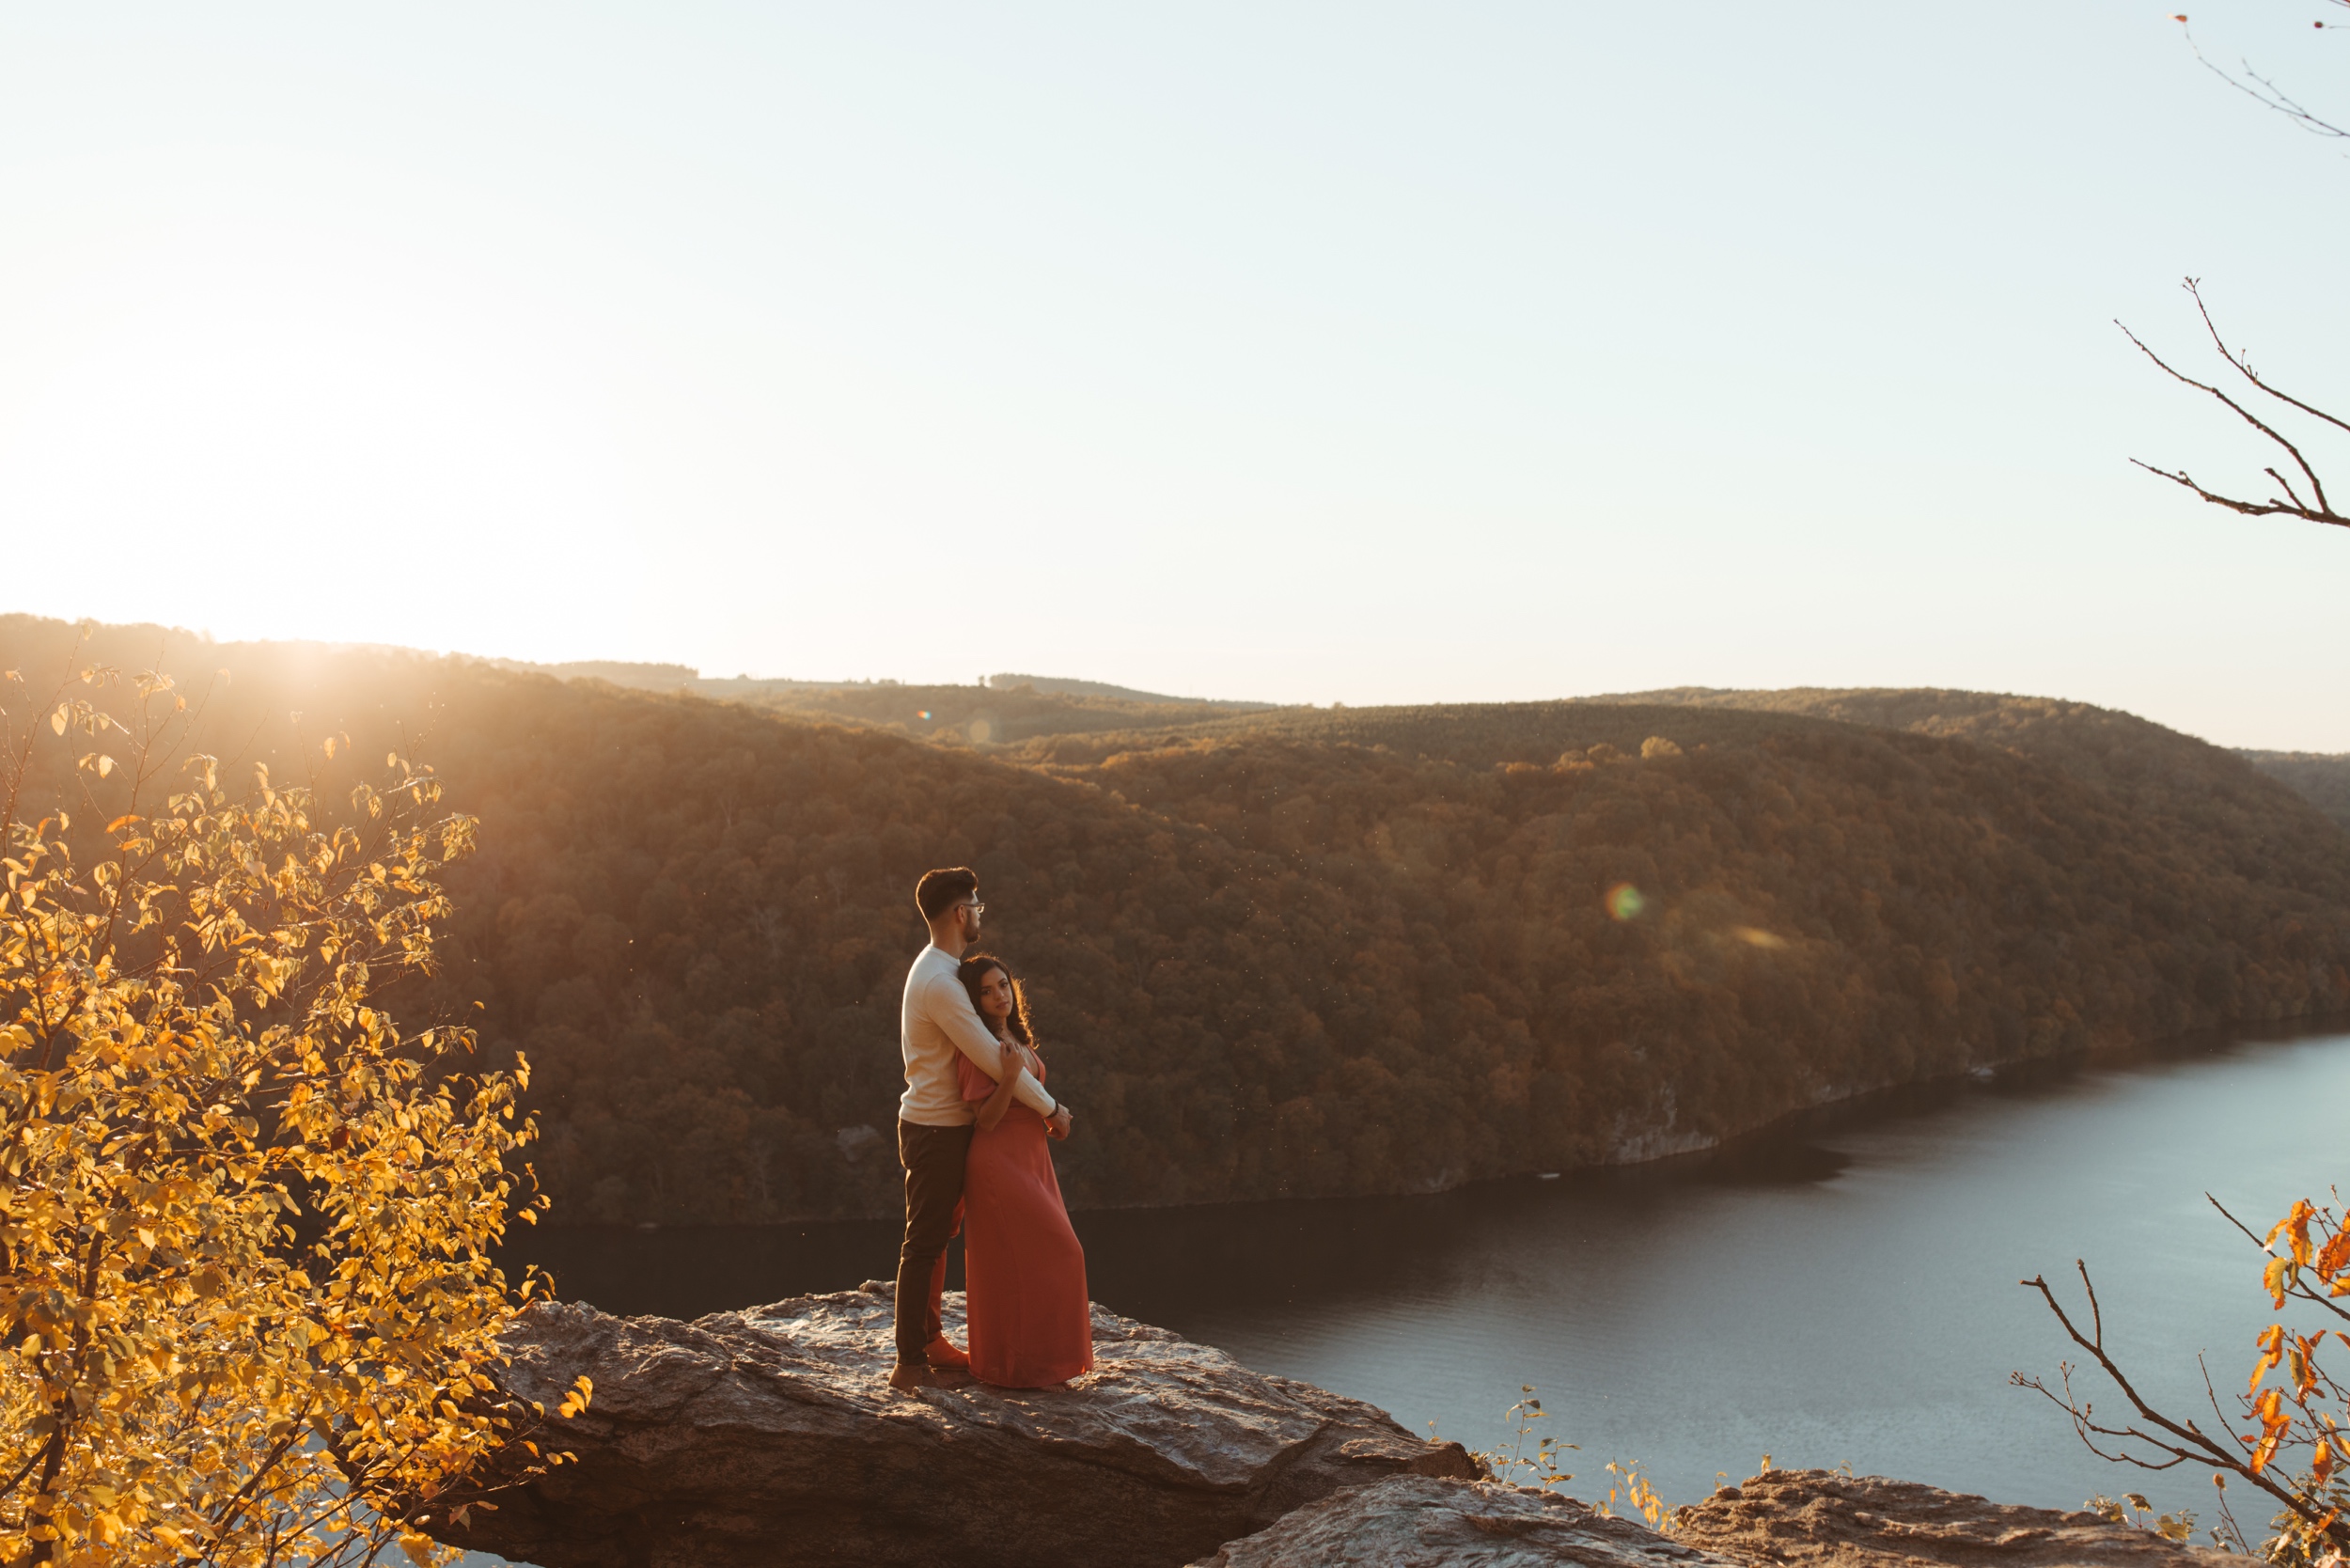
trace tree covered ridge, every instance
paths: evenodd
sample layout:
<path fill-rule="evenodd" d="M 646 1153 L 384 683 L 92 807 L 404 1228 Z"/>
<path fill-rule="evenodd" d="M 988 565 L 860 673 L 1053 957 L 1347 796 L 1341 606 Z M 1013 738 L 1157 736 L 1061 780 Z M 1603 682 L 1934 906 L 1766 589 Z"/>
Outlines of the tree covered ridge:
<path fill-rule="evenodd" d="M 407 1011 L 469 1016 L 491 1052 L 527 1050 L 555 1222 L 758 1220 L 889 1212 L 899 988 L 921 936 L 909 889 L 931 864 L 974 864 L 991 906 L 989 941 L 1031 980 L 1056 1080 L 1086 1120 L 1058 1157 L 1072 1200 L 1083 1206 L 1402 1190 L 1684 1148 L 1834 1096 L 1999 1060 L 2350 1006 L 2350 838 L 2235 758 L 2154 726 L 2068 705 L 2010 717 L 2030 745 L 1788 712 L 1657 701 L 1272 713 L 986 747 L 416 655 L 195 646 L 184 663 L 234 668 L 209 724 L 277 771 L 329 729 L 435 764 L 451 806 L 479 818 L 480 854 L 454 870 L 443 972 Z M 0 621 L 10 664 L 62 628 Z M 2108 756 L 2094 778 L 2063 766 L 2066 746 Z"/>
<path fill-rule="evenodd" d="M 780 688 L 754 693 L 744 699 L 767 711 L 882 728 L 949 745 L 1004 744 L 1046 735 L 1183 728 L 1223 716 L 1267 712 L 1266 705 L 1194 699 L 1128 699 L 1097 692 L 1042 689 L 1029 682 L 1006 686 L 881 684 L 817 689 Z"/>
<path fill-rule="evenodd" d="M 2342 828 L 2350 828 L 2350 754 L 2338 754 L 2242 750 L 2237 754 L 2265 774 L 2281 781 L 2310 800 Z"/>

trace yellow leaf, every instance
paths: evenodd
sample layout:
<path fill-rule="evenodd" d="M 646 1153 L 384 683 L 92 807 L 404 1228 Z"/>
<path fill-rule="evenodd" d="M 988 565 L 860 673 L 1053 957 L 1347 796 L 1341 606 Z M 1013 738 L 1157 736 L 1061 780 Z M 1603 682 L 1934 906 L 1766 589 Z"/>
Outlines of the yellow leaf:
<path fill-rule="evenodd" d="M 2293 1266 L 2291 1260 L 2286 1257 L 2272 1258 L 2264 1270 L 2263 1284 L 2271 1295 L 2273 1306 L 2282 1308 Z"/>
<path fill-rule="evenodd" d="M 2262 1348 L 2263 1353 L 2257 1362 L 2248 1386 L 2248 1396 L 2257 1390 L 2264 1378 L 2281 1362 L 2284 1356 L 2283 1344 L 2285 1330 L 2281 1325 L 2272 1325 L 2258 1336 L 2256 1341 Z"/>

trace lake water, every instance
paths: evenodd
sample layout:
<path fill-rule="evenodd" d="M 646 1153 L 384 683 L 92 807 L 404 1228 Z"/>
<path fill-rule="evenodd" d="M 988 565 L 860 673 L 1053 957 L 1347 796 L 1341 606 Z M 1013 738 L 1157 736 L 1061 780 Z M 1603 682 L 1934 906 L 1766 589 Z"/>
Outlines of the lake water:
<path fill-rule="evenodd" d="M 2013 1370 L 2052 1374 L 2070 1345 L 2023 1278 L 2044 1272 L 2077 1299 L 2076 1257 L 2096 1278 L 2111 1346 L 2156 1403 L 2186 1411 L 2201 1394 L 2194 1358 L 2207 1351 L 2221 1389 L 2248 1374 L 2253 1332 L 2271 1319 L 2252 1247 L 2204 1201 L 2207 1190 L 2263 1231 L 2293 1200 L 2350 1177 L 2350 1033 L 2233 1043 L 1913 1091 L 1718 1155 L 1633 1170 L 1505 1182 L 1429 1197 L 1079 1214 L 1096 1300 L 1228 1351 L 1245 1363 L 1379 1403 L 1408 1426 L 1489 1447 L 1522 1384 L 1537 1387 L 1558 1437 L 1581 1444 L 1574 1494 L 1605 1494 L 1607 1459 L 1637 1460 L 1674 1504 L 1751 1472 L 1765 1451 L 1781 1466 L 1841 1466 L 2030 1504 L 2074 1508 L 2092 1493 L 2142 1490 L 2160 1506 L 2208 1509 L 2206 1471 L 2122 1472 L 2087 1453 L 2055 1408 L 2007 1383 Z M 857 1284 L 893 1272 L 894 1226 L 839 1225 L 710 1230 L 544 1231 L 526 1239 L 563 1294 L 617 1311 L 686 1316 Z"/>

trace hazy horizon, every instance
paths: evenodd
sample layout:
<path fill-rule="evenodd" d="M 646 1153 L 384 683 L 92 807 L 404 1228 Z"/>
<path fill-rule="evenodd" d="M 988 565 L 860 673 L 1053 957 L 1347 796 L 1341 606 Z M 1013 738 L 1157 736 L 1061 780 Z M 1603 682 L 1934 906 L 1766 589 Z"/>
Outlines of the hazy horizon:
<path fill-rule="evenodd" d="M 1602 695 L 1668 687 L 1928 686 L 2058 696 L 2125 710 L 2230 745 L 2350 751 L 2350 668 L 2337 631 L 2350 561 L 2344 530 L 2222 514 L 2128 465 L 2138 456 L 2242 489 L 2268 458 L 2230 416 L 2145 366 L 2111 321 L 2202 367 L 2181 274 L 2199 274 L 2225 326 L 2287 387 L 2337 406 L 2350 310 L 2324 269 L 2349 227 L 2350 162 L 2205 71 L 2162 8 L 2101 0 L 1908 12 L 1832 0 L 1765 9 L 1704 0 L 1694 6 L 1003 8 L 462 9 L 327 13 L 282 4 L 9 13 L 0 43 L 0 518 L 76 566 L 20 572 L 0 609 L 209 627 L 220 636 L 393 643 L 527 660 L 679 662 L 710 671 L 967 682 L 979 670 L 1056 670 L 1144 690 L 1356 705 Z M 2291 6 L 2223 0 L 2192 13 L 2214 60 L 2248 58 L 2324 112 L 2344 103 L 2336 42 Z"/>
<path fill-rule="evenodd" d="M 681 660 L 586 658 L 559 660 L 528 660 L 462 649 L 437 649 L 388 643 L 365 643 L 306 638 L 220 638 L 204 629 L 167 625 L 164 630 L 212 646 L 260 646 L 314 647 L 326 651 L 384 651 L 527 666 L 559 675 L 567 666 L 607 665 L 647 669 L 685 668 L 700 682 L 767 682 L 812 686 L 985 686 L 992 681 L 1041 680 L 1108 686 L 1142 697 L 1160 697 L 1210 703 L 1266 703 L 1270 700 L 1245 691 L 1161 691 L 1105 681 L 1087 670 L 992 671 L 919 681 L 885 673 L 854 674 L 799 671 L 722 671 L 697 667 Z M 1433 701 L 1629 701 L 1679 690 L 1763 694 L 1801 688 L 1735 685 L 1693 682 L 1672 687 L 1659 686 L 1602 692 L 1560 692 L 1508 698 L 1423 699 Z M 2226 741 L 2183 729 L 2195 738 L 2248 750 L 2341 755 L 2322 748 Z M 2070 693 L 2044 692 L 1994 692 L 1987 695 L 2083 701 Z M 1920 689 L 1856 683 L 1825 689 L 1882 690 Z M 1418 702 L 1389 704 L 1340 702 L 1343 707 L 1413 706 Z M 1295 706 L 1327 706 L 1308 700 Z"/>

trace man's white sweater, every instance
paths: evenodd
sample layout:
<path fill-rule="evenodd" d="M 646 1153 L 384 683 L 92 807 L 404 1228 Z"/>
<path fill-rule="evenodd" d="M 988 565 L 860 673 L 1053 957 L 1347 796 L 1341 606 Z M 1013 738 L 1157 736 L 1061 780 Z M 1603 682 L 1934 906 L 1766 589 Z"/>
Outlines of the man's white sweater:
<path fill-rule="evenodd" d="M 972 1123 L 976 1111 L 963 1098 L 957 1069 L 957 1053 L 966 1056 L 992 1080 L 995 1076 L 1001 1047 L 977 1013 L 958 975 L 959 960 L 932 944 L 914 962 L 906 982 L 901 1013 L 901 1043 L 907 1086 L 900 1105 L 900 1120 L 922 1125 L 955 1126 Z M 1017 1100 L 1048 1118 L 1057 1103 L 1031 1075 L 1020 1069 L 1013 1091 Z"/>

